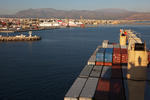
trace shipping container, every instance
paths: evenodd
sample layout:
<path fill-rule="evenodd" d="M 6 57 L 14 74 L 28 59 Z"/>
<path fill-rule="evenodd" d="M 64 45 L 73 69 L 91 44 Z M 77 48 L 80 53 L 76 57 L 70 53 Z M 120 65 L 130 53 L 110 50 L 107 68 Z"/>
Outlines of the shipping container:
<path fill-rule="evenodd" d="M 95 65 L 95 61 L 88 61 L 87 65 Z"/>
<path fill-rule="evenodd" d="M 87 63 L 87 65 L 95 65 L 96 58 L 96 54 L 101 47 L 102 46 L 98 46 L 97 48 L 89 59 Z"/>
<path fill-rule="evenodd" d="M 128 61 L 128 56 L 127 49 L 121 49 L 121 63 L 127 63 Z"/>
<path fill-rule="evenodd" d="M 121 69 L 121 65 L 112 65 L 112 69 Z"/>
<path fill-rule="evenodd" d="M 113 64 L 120 64 L 121 62 L 121 52 L 120 48 L 114 48 L 113 55 Z"/>
<path fill-rule="evenodd" d="M 88 63 L 86 64 L 91 65 L 95 65 L 96 57 L 95 55 L 92 55 L 88 61 Z"/>
<path fill-rule="evenodd" d="M 97 53 L 96 56 L 96 61 L 98 61 L 103 62 L 104 60 L 104 53 Z"/>
<path fill-rule="evenodd" d="M 112 53 L 105 52 L 104 62 L 111 62 L 112 64 Z"/>
<path fill-rule="evenodd" d="M 114 48 L 120 48 L 120 44 L 115 44 L 117 45 L 113 45 Z"/>
<path fill-rule="evenodd" d="M 121 53 L 126 54 L 127 54 L 127 49 L 121 49 Z"/>
<path fill-rule="evenodd" d="M 96 56 L 96 61 L 100 61 L 103 62 L 104 58 L 104 56 L 105 48 L 101 48 L 97 51 Z"/>
<path fill-rule="evenodd" d="M 115 45 L 119 44 L 117 43 L 111 43 L 109 44 Z"/>
<path fill-rule="evenodd" d="M 125 97 L 123 87 L 122 80 L 120 79 L 111 79 L 110 84 L 110 100 L 125 100 Z"/>
<path fill-rule="evenodd" d="M 112 74 L 111 78 L 114 79 L 122 79 L 122 73 L 121 66 L 119 65 L 113 65 L 112 68 Z"/>
<path fill-rule="evenodd" d="M 88 79 L 83 89 L 79 98 L 79 100 L 93 100 L 96 89 L 97 85 L 99 79 L 97 78 L 88 78 Z"/>
<path fill-rule="evenodd" d="M 115 53 L 119 51 L 120 52 L 121 52 L 121 48 L 113 48 L 113 52 L 115 52 Z"/>
<path fill-rule="evenodd" d="M 127 45 L 121 45 L 121 49 L 127 49 Z"/>
<path fill-rule="evenodd" d="M 107 48 L 113 48 L 113 44 L 109 44 L 108 43 Z"/>
<path fill-rule="evenodd" d="M 96 61 L 95 65 L 98 66 L 103 66 L 104 64 L 104 62 L 100 62 Z"/>
<path fill-rule="evenodd" d="M 103 62 L 104 60 L 104 56 L 105 48 L 100 48 L 96 54 L 96 61 L 98 61 Z"/>
<path fill-rule="evenodd" d="M 109 40 L 108 42 L 108 40 L 104 40 L 102 44 L 103 49 L 104 48 L 107 48 Z"/>
<path fill-rule="evenodd" d="M 113 48 L 113 53 L 121 53 L 121 49 L 119 48 Z"/>
<path fill-rule="evenodd" d="M 106 48 L 105 51 L 105 53 L 113 53 L 113 48 Z"/>
<path fill-rule="evenodd" d="M 94 66 L 94 67 L 90 75 L 90 77 L 92 77 L 99 78 L 101 74 L 103 66 Z"/>
<path fill-rule="evenodd" d="M 121 63 L 124 64 L 128 62 L 128 54 L 122 54 L 121 59 Z"/>
<path fill-rule="evenodd" d="M 119 54 L 115 53 L 113 55 L 113 64 L 120 64 L 121 62 L 121 54 L 117 53 Z"/>
<path fill-rule="evenodd" d="M 91 65 L 86 65 L 81 72 L 79 76 L 80 77 L 85 77 L 85 78 L 89 77 L 90 74 L 93 68 L 93 66 Z"/>
<path fill-rule="evenodd" d="M 127 79 L 127 66 L 123 66 L 122 64 L 122 73 L 123 79 Z"/>
<path fill-rule="evenodd" d="M 64 100 L 78 100 L 78 99 L 83 88 L 87 80 L 87 78 L 77 78 L 67 93 L 64 98 Z"/>
<path fill-rule="evenodd" d="M 98 83 L 95 94 L 94 99 L 95 100 L 109 100 L 110 86 L 110 80 L 108 79 L 104 79 L 100 78 L 98 82 Z"/>
<path fill-rule="evenodd" d="M 106 48 L 105 53 L 104 62 L 112 62 L 112 60 L 113 48 Z"/>
<path fill-rule="evenodd" d="M 111 77 L 111 66 L 103 66 L 102 73 L 101 74 L 101 78 L 106 79 L 110 79 Z"/>
<path fill-rule="evenodd" d="M 105 48 L 98 48 L 100 49 L 96 52 L 99 53 L 104 53 L 105 52 Z"/>
<path fill-rule="evenodd" d="M 104 66 L 112 66 L 112 62 L 104 62 Z"/>

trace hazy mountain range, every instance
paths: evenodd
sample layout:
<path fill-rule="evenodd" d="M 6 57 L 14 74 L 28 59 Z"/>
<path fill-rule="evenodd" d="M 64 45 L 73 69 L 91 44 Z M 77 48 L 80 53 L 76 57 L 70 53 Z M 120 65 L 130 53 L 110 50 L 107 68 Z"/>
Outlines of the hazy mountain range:
<path fill-rule="evenodd" d="M 39 8 L 37 9 L 29 9 L 20 11 L 15 14 L 11 15 L 1 15 L 0 17 L 38 17 L 49 18 L 53 17 L 58 18 L 72 18 L 79 19 L 81 15 L 82 16 L 84 17 L 82 18 L 89 19 L 124 19 L 133 20 L 131 19 L 140 20 L 150 20 L 150 12 L 140 12 L 130 11 L 122 9 L 118 9 L 114 8 L 106 9 L 88 10 L 58 10 L 51 8 Z"/>

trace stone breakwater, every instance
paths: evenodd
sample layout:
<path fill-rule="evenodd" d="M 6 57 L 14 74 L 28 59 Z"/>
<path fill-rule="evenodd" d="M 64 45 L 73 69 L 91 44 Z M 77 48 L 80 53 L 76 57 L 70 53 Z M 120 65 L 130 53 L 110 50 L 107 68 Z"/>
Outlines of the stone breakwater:
<path fill-rule="evenodd" d="M 17 36 L 19 37 L 15 36 L 0 36 L 0 41 L 4 41 L 2 42 L 9 41 L 34 41 L 41 40 L 41 37 L 37 36 L 33 36 L 29 37 L 31 36 L 28 37 L 24 36 L 26 37 Z"/>

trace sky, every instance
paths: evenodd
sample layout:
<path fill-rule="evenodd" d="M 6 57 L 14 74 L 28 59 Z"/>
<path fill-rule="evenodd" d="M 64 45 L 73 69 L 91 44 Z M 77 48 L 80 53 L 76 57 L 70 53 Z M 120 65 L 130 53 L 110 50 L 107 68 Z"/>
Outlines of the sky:
<path fill-rule="evenodd" d="M 150 12 L 150 0 L 0 0 L 0 14 L 13 14 L 21 10 L 25 10 L 31 8 L 52 8 L 60 10 L 73 10 L 71 9 L 80 10 L 93 10 L 97 9 L 114 8 L 119 8 L 128 10 L 133 11 L 146 12 Z"/>

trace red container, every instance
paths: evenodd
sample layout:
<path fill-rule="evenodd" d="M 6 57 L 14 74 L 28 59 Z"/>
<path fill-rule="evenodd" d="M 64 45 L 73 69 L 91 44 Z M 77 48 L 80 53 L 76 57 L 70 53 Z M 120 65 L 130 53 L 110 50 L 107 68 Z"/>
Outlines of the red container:
<path fill-rule="evenodd" d="M 114 48 L 113 57 L 113 64 L 120 64 L 121 62 L 121 52 L 120 48 Z"/>
<path fill-rule="evenodd" d="M 113 56 L 113 64 L 120 64 L 121 62 L 121 54 L 114 53 Z"/>
<path fill-rule="evenodd" d="M 110 80 L 104 79 L 99 79 L 99 80 L 95 94 L 94 100 L 109 100 L 110 86 Z"/>
<path fill-rule="evenodd" d="M 120 69 L 118 65 L 118 69 L 116 66 L 116 68 L 112 67 L 112 71 L 111 69 L 112 73 L 111 78 L 114 79 L 122 79 L 122 72 L 121 67 Z"/>
<path fill-rule="evenodd" d="M 128 58 L 127 49 L 121 49 L 121 63 L 127 63 L 128 62 Z"/>
<path fill-rule="evenodd" d="M 122 54 L 121 59 L 121 63 L 127 63 L 128 61 L 128 54 Z"/>
<path fill-rule="evenodd" d="M 96 64 L 94 65 L 99 66 L 104 65 L 104 62 L 96 62 Z"/>
<path fill-rule="evenodd" d="M 124 92 L 122 91 L 124 91 L 123 88 L 122 80 L 120 79 L 111 79 L 110 86 L 110 100 L 125 100 Z"/>
<path fill-rule="evenodd" d="M 122 48 L 121 50 L 121 54 L 127 54 L 127 49 Z"/>
<path fill-rule="evenodd" d="M 110 43 L 113 45 L 117 45 L 117 43 Z"/>
<path fill-rule="evenodd" d="M 112 69 L 121 69 L 121 66 L 119 65 L 114 65 L 113 64 Z"/>
<path fill-rule="evenodd" d="M 113 53 L 119 53 L 120 55 L 120 48 L 114 48 L 113 51 Z"/>
<path fill-rule="evenodd" d="M 105 61 L 104 66 L 112 66 L 112 63 L 110 62 L 106 62 Z"/>

